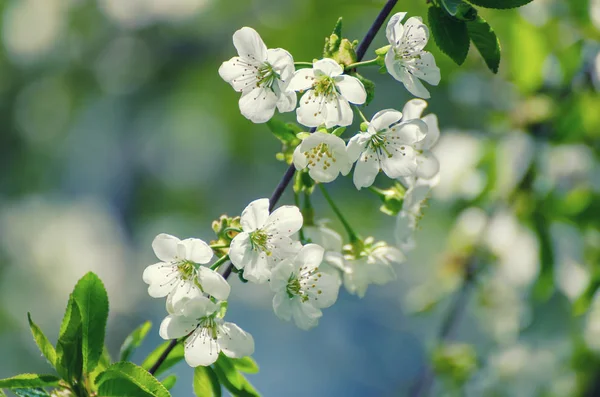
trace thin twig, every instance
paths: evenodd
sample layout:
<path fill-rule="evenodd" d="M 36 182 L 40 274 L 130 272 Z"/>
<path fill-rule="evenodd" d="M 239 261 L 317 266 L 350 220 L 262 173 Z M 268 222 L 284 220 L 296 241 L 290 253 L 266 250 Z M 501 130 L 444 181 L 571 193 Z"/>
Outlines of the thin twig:
<path fill-rule="evenodd" d="M 442 322 L 437 338 L 437 343 L 441 344 L 453 337 L 456 328 L 464 314 L 472 287 L 476 278 L 477 266 L 473 257 L 467 261 L 464 271 L 462 283 L 453 300 Z M 410 392 L 410 397 L 426 397 L 434 383 L 435 379 L 435 375 L 430 365 L 425 365 Z"/>
<path fill-rule="evenodd" d="M 388 0 L 383 8 L 373 23 L 357 49 L 357 62 L 361 61 L 374 38 L 388 16 L 394 6 L 398 0 Z M 296 169 L 292 163 L 288 168 L 275 189 L 270 199 L 269 211 L 272 210 L 293 178 Z M 149 371 L 152 375 L 160 366 L 179 342 L 174 338 Z M 232 272 L 232 265 L 229 261 L 224 267 L 222 275 L 226 280 Z M 312 128 L 310 132 L 314 132 L 316 129 Z"/>

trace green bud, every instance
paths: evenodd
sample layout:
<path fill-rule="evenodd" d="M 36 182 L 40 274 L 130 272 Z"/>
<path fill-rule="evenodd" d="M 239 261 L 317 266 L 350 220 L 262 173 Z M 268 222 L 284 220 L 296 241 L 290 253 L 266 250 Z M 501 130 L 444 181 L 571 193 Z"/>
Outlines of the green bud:
<path fill-rule="evenodd" d="M 380 198 L 383 203 L 380 208 L 380 211 L 388 215 L 393 216 L 397 215 L 402 208 L 403 200 L 405 192 L 405 189 L 400 183 L 396 182 L 393 186 L 387 189 L 380 189 L 372 186 L 368 189 L 374 193 Z"/>
<path fill-rule="evenodd" d="M 391 46 L 392 45 L 388 45 L 383 47 L 382 47 L 375 50 L 375 53 L 378 57 L 383 56 L 384 58 L 388 51 Z"/>
<path fill-rule="evenodd" d="M 296 193 L 303 192 L 310 194 L 314 191 L 315 184 L 314 180 L 309 176 L 307 169 L 300 171 L 296 172 L 295 177 L 294 184 L 293 188 Z"/>
<path fill-rule="evenodd" d="M 436 373 L 446 380 L 457 386 L 463 385 L 474 373 L 477 369 L 478 365 L 476 351 L 471 345 L 459 343 L 453 343 L 444 345 L 439 347 L 433 352 L 432 359 L 433 368 Z"/>
<path fill-rule="evenodd" d="M 346 127 L 339 127 L 334 130 L 333 130 L 332 134 L 339 137 L 340 136 L 343 134 L 346 129 Z"/>
<path fill-rule="evenodd" d="M 337 21 L 332 33 L 330 36 L 325 38 L 325 44 L 323 52 L 323 56 L 329 58 L 333 58 L 334 54 L 339 50 L 340 46 L 341 39 L 342 33 L 342 18 L 340 17 Z"/>
<path fill-rule="evenodd" d="M 221 301 L 219 311 L 217 315 L 220 318 L 224 318 L 228 307 L 228 302 L 226 301 Z"/>
<path fill-rule="evenodd" d="M 296 136 L 299 140 L 303 140 L 310 136 L 310 133 L 306 132 L 300 132 L 296 134 Z"/>
<path fill-rule="evenodd" d="M 352 42 L 345 38 L 344 37 L 341 41 L 337 51 L 333 53 L 332 58 L 337 62 L 344 67 L 356 62 L 357 60 L 355 49 Z"/>
<path fill-rule="evenodd" d="M 366 132 L 368 129 L 369 123 L 365 122 L 362 122 L 360 125 L 360 131 L 362 132 Z"/>

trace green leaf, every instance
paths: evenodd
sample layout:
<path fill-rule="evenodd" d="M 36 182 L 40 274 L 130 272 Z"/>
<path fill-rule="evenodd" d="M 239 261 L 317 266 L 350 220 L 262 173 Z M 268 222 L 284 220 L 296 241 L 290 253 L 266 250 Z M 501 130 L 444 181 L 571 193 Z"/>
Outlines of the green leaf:
<path fill-rule="evenodd" d="M 437 45 L 441 51 L 448 55 L 454 62 L 460 65 L 465 61 L 469 48 L 469 37 L 466 22 L 457 19 L 450 16 L 440 8 L 433 6 L 429 8 L 428 15 L 429 22 L 433 36 Z"/>
<path fill-rule="evenodd" d="M 128 361 L 131 355 L 136 348 L 140 346 L 143 341 L 152 327 L 152 323 L 150 321 L 146 321 L 146 322 L 137 327 L 131 334 L 129 334 L 123 343 L 120 350 L 120 361 Z"/>
<path fill-rule="evenodd" d="M 169 354 L 165 360 L 155 373 L 155 377 L 159 375 L 176 364 L 183 360 L 184 356 L 184 348 L 182 343 L 179 343 Z M 170 343 L 170 341 L 166 341 L 157 347 L 153 352 L 148 355 L 141 365 L 144 369 L 149 370 L 154 364 L 158 359 Z"/>
<path fill-rule="evenodd" d="M 92 390 L 97 391 L 96 382 L 96 378 L 104 371 L 110 366 L 112 361 L 107 349 L 105 345 L 103 353 L 96 367 L 93 371 L 89 373 L 89 377 L 92 389 Z"/>
<path fill-rule="evenodd" d="M 97 379 L 98 389 L 98 395 L 103 396 L 120 396 L 124 397 L 139 396 L 170 397 L 171 395 L 164 385 L 146 370 L 130 362 L 119 362 L 110 366 L 106 371 L 99 375 Z M 131 392 L 135 389 L 139 391 L 135 393 Z"/>
<path fill-rule="evenodd" d="M 441 0 L 441 3 L 444 9 L 449 15 L 461 20 L 465 21 L 469 21 L 474 20 L 477 16 L 477 10 L 467 3 L 461 0 Z"/>
<path fill-rule="evenodd" d="M 53 367 L 55 367 L 56 359 L 56 352 L 54 347 L 47 338 L 43 332 L 33 321 L 29 312 L 27 314 L 31 332 L 36 343 L 40 350 L 43 355 Z"/>
<path fill-rule="evenodd" d="M 166 389 L 169 390 L 175 385 L 177 380 L 177 376 L 175 375 L 170 375 L 161 380 L 161 382 Z"/>
<path fill-rule="evenodd" d="M 241 373 L 240 374 L 234 365 L 231 359 L 223 354 L 220 354 L 219 358 L 214 365 L 214 370 L 217 375 L 220 382 L 234 397 L 244 397 L 249 396 L 256 397 L 260 397 L 260 395 Z"/>
<path fill-rule="evenodd" d="M 75 303 L 72 294 L 69 299 L 66 311 L 62 322 L 56 347 L 56 368 L 61 377 L 70 383 L 76 382 L 80 380 L 82 376 L 83 361 L 82 356 L 81 337 L 82 331 L 81 322 L 81 318 L 78 307 Z"/>
<path fill-rule="evenodd" d="M 199 397 L 221 397 L 222 393 L 220 384 L 216 374 L 211 367 L 206 367 L 200 366 L 195 368 L 194 372 L 194 376 L 193 387 L 195 395 Z"/>
<path fill-rule="evenodd" d="M 51 395 L 43 389 L 37 388 L 23 388 L 21 389 L 15 389 L 11 391 L 14 393 L 19 397 L 50 397 Z M 2 395 L 1 393 L 0 396 Z"/>
<path fill-rule="evenodd" d="M 0 380 L 0 388 L 32 388 L 54 386 L 58 386 L 60 379 L 53 375 L 25 374 L 21 374 L 13 377 Z"/>
<path fill-rule="evenodd" d="M 239 371 L 252 374 L 259 372 L 259 368 L 257 364 L 252 357 L 249 356 L 236 359 L 230 359 L 233 364 Z"/>
<path fill-rule="evenodd" d="M 73 292 L 74 299 L 79 308 L 81 317 L 82 337 L 83 369 L 87 372 L 92 372 L 97 365 L 104 348 L 104 342 L 106 326 L 109 310 L 108 297 L 103 284 L 99 277 L 90 271 L 77 283 Z"/>
<path fill-rule="evenodd" d="M 467 22 L 467 27 L 470 38 L 473 43 L 478 50 L 488 67 L 493 73 L 497 73 L 500 62 L 501 54 L 501 50 L 500 43 L 494 31 L 491 27 L 482 17 L 478 16 L 474 21 Z"/>
<path fill-rule="evenodd" d="M 507 9 L 520 7 L 529 3 L 534 0 L 469 0 L 469 2 L 476 5 L 487 8 L 502 9 Z"/>

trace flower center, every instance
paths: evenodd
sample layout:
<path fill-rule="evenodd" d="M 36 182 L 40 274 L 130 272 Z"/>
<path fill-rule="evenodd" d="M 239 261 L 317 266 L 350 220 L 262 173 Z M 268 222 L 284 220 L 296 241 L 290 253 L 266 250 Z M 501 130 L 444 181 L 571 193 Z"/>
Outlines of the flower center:
<path fill-rule="evenodd" d="M 204 336 L 208 336 L 214 340 L 216 340 L 218 335 L 216 322 L 213 316 L 203 317 L 198 319 L 198 326 L 201 330 L 200 333 Z"/>
<path fill-rule="evenodd" d="M 181 279 L 188 281 L 195 277 L 196 275 L 196 268 L 194 263 L 189 261 L 181 261 L 177 266 Z"/>
<path fill-rule="evenodd" d="M 333 152 L 327 143 L 321 143 L 311 149 L 304 152 L 304 154 L 307 158 L 309 163 L 308 166 L 310 167 L 314 167 L 318 165 L 322 165 L 324 171 L 333 165 L 331 164 L 336 162 Z"/>
<path fill-rule="evenodd" d="M 258 69 L 256 79 L 257 77 L 256 87 L 264 87 L 271 88 L 276 80 L 281 78 L 280 76 L 268 62 L 264 62 Z"/>
<path fill-rule="evenodd" d="M 267 244 L 268 244 L 269 236 L 264 230 L 259 229 L 250 233 L 250 240 L 253 250 L 257 250 L 262 251 L 267 253 L 267 255 L 271 255 L 271 253 L 268 249 Z"/>
<path fill-rule="evenodd" d="M 300 275 L 298 276 L 292 274 L 288 280 L 288 283 L 286 287 L 286 291 L 290 299 L 296 296 L 300 297 L 301 301 L 306 303 L 310 298 L 309 292 L 313 289 L 317 288 L 317 282 L 322 276 L 318 268 L 316 268 L 308 271 L 306 267 L 300 268 Z M 317 296 L 323 292 L 320 289 L 316 291 Z M 313 294 L 313 299 L 318 299 L 314 296 Z"/>
<path fill-rule="evenodd" d="M 384 152 L 391 159 L 392 155 L 386 147 L 389 143 L 387 138 L 383 133 L 378 133 L 371 136 L 369 143 L 369 147 L 374 151 L 381 154 Z"/>
<path fill-rule="evenodd" d="M 336 91 L 335 83 L 332 77 L 326 76 L 319 76 L 314 80 L 316 80 L 312 87 L 314 91 L 314 96 L 317 97 L 321 95 L 328 97 L 334 95 Z"/>

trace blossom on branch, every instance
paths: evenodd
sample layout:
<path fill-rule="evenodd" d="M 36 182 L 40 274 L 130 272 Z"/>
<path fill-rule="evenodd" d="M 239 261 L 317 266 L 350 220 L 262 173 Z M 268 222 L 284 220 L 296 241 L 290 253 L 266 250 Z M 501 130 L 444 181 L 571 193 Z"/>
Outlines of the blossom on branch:
<path fill-rule="evenodd" d="M 290 53 L 282 49 L 268 49 L 259 35 L 253 28 L 244 27 L 233 34 L 233 41 L 239 55 L 223 63 L 219 69 L 220 76 L 236 90 L 242 93 L 239 103 L 241 114 L 255 123 L 263 123 L 271 119 L 276 108 L 281 112 L 290 112 L 296 108 L 296 93 L 287 91 L 287 85 L 294 72 L 294 62 Z"/>
<path fill-rule="evenodd" d="M 293 155 L 293 162 L 296 169 L 301 170 L 307 168 L 310 176 L 314 181 L 325 183 L 331 182 L 336 179 L 339 174 L 346 175 L 350 172 L 352 165 L 348 157 L 344 141 L 339 136 L 318 131 L 311 134 L 302 141 L 296 148 Z"/>
<path fill-rule="evenodd" d="M 417 169 L 415 175 L 416 177 L 426 179 L 432 179 L 438 174 L 440 166 L 438 160 L 430 149 L 437 143 L 440 135 L 437 116 L 431 113 L 421 118 L 423 110 L 427 107 L 427 102 L 421 99 L 411 99 L 404 105 L 402 121 L 407 122 L 411 120 L 422 120 L 427 126 L 427 133 L 425 137 L 415 145 L 417 160 Z"/>
<path fill-rule="evenodd" d="M 316 127 L 324 123 L 327 129 L 337 125 L 342 126 L 347 126 L 351 124 L 353 119 L 353 113 L 349 103 L 360 105 L 366 101 L 367 94 L 363 85 L 357 78 L 343 74 L 343 67 L 332 59 L 324 58 L 314 63 L 313 68 L 301 69 L 295 72 L 288 86 L 288 90 L 305 92 L 300 100 L 299 108 L 296 110 L 298 122 L 309 127 Z"/>

